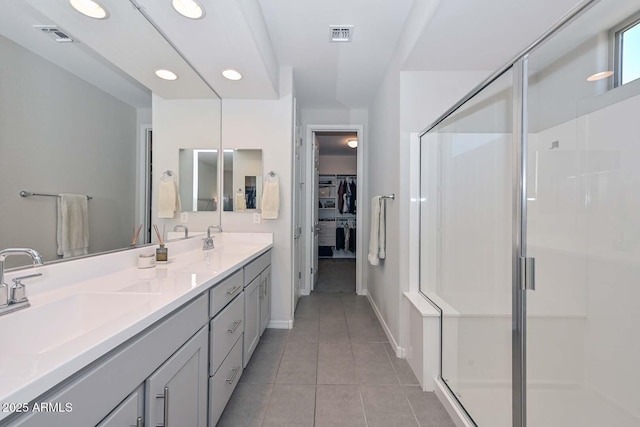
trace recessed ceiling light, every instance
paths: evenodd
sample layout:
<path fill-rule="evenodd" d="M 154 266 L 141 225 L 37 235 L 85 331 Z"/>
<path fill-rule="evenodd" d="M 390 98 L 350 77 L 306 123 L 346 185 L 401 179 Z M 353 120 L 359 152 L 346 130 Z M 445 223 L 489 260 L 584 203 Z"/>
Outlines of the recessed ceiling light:
<path fill-rule="evenodd" d="M 70 0 L 71 6 L 79 12 L 89 17 L 96 19 L 105 19 L 109 17 L 109 13 L 106 9 L 96 2 L 92 0 Z"/>
<path fill-rule="evenodd" d="M 613 71 L 604 71 L 592 75 L 587 78 L 588 81 L 595 81 L 607 78 L 613 75 Z"/>
<path fill-rule="evenodd" d="M 226 69 L 222 71 L 222 75 L 226 78 L 230 80 L 236 81 L 242 79 L 242 77 L 241 73 L 234 69 Z"/>
<path fill-rule="evenodd" d="M 357 148 L 358 144 L 358 140 L 356 139 L 351 139 L 347 141 L 347 145 L 351 148 L 353 149 Z"/>
<path fill-rule="evenodd" d="M 164 69 L 160 69 L 155 71 L 155 73 L 159 78 L 172 81 L 177 79 L 178 77 L 176 74 L 169 70 Z"/>
<path fill-rule="evenodd" d="M 201 19 L 205 14 L 204 9 L 199 3 L 194 0 L 172 0 L 172 5 L 175 10 L 182 15 L 188 18 L 193 19 Z"/>

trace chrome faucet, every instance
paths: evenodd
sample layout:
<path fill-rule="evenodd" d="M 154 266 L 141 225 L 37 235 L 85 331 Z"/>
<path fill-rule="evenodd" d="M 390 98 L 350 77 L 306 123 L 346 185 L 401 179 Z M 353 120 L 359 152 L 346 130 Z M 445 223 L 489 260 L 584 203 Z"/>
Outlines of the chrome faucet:
<path fill-rule="evenodd" d="M 173 230 L 174 231 L 178 231 L 179 229 L 183 229 L 184 231 L 184 238 L 188 238 L 188 227 L 185 225 L 176 225 Z"/>
<path fill-rule="evenodd" d="M 219 225 L 210 225 L 207 229 L 207 238 L 210 238 L 211 236 L 211 230 L 214 229 L 218 229 L 220 233 L 221 232 L 223 231 L 221 226 Z"/>
<path fill-rule="evenodd" d="M 4 262 L 8 256 L 19 255 L 27 255 L 31 257 L 34 265 L 42 265 L 43 261 L 41 255 L 35 250 L 27 248 L 10 248 L 0 251 L 0 315 L 20 309 L 28 307 L 30 305 L 26 296 L 24 285 L 19 281 L 22 279 L 32 277 L 32 275 L 14 279 L 14 284 L 9 291 L 8 285 L 4 284 Z"/>

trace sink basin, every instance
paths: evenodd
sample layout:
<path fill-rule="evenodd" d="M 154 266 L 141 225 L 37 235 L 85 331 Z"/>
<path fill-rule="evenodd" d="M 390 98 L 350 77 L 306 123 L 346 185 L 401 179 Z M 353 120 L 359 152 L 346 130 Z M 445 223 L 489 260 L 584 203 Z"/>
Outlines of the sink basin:
<path fill-rule="evenodd" d="M 62 356 L 74 343 L 81 342 L 84 346 L 96 340 L 96 331 L 107 332 L 103 329 L 122 327 L 122 323 L 138 317 L 137 309 L 153 300 L 153 295 L 143 294 L 87 293 L 70 296 L 44 305 L 34 306 L 0 317 L 0 342 L 6 343 L 0 355 L 0 378 L 29 375 L 31 371 L 42 368 L 40 365 L 51 363 L 57 359 L 56 355 Z"/>

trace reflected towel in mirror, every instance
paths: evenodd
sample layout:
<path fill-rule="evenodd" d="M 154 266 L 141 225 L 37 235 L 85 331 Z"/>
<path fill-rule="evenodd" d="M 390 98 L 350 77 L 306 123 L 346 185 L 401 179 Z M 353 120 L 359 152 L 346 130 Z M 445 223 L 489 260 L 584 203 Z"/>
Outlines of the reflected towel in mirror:
<path fill-rule="evenodd" d="M 279 179 L 277 175 L 273 174 L 273 176 L 267 175 L 264 185 L 261 206 L 261 213 L 262 219 L 269 220 L 274 220 L 279 218 Z"/>
<path fill-rule="evenodd" d="M 57 254 L 66 258 L 88 254 L 89 246 L 88 200 L 86 195 L 80 194 L 60 194 L 57 201 Z"/>
<path fill-rule="evenodd" d="M 158 202 L 158 218 L 174 218 L 176 212 L 181 210 L 177 182 L 173 180 L 168 181 L 160 180 Z"/>

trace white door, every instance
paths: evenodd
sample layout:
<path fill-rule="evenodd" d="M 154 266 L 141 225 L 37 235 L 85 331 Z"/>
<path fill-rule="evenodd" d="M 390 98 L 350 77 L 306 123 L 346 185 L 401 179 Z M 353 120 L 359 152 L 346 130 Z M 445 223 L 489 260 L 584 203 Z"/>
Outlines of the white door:
<path fill-rule="evenodd" d="M 295 137 L 294 185 L 294 221 L 293 228 L 294 242 L 294 283 L 293 306 L 293 311 L 295 311 L 303 283 L 302 271 L 303 269 L 303 253 L 304 255 L 302 240 L 302 208 L 305 198 L 302 175 L 303 171 L 302 164 L 302 141 L 300 127 L 296 126 Z"/>
<path fill-rule="evenodd" d="M 319 248 L 318 243 L 319 230 L 318 209 L 319 198 L 318 193 L 319 171 L 319 148 L 316 139 L 315 132 L 313 138 L 313 164 L 314 170 L 312 183 L 310 183 L 313 193 L 313 206 L 312 210 L 313 214 L 312 219 L 312 237 L 313 245 L 312 243 L 313 252 L 311 276 L 311 291 L 315 290 L 318 280 L 318 252 Z"/>

